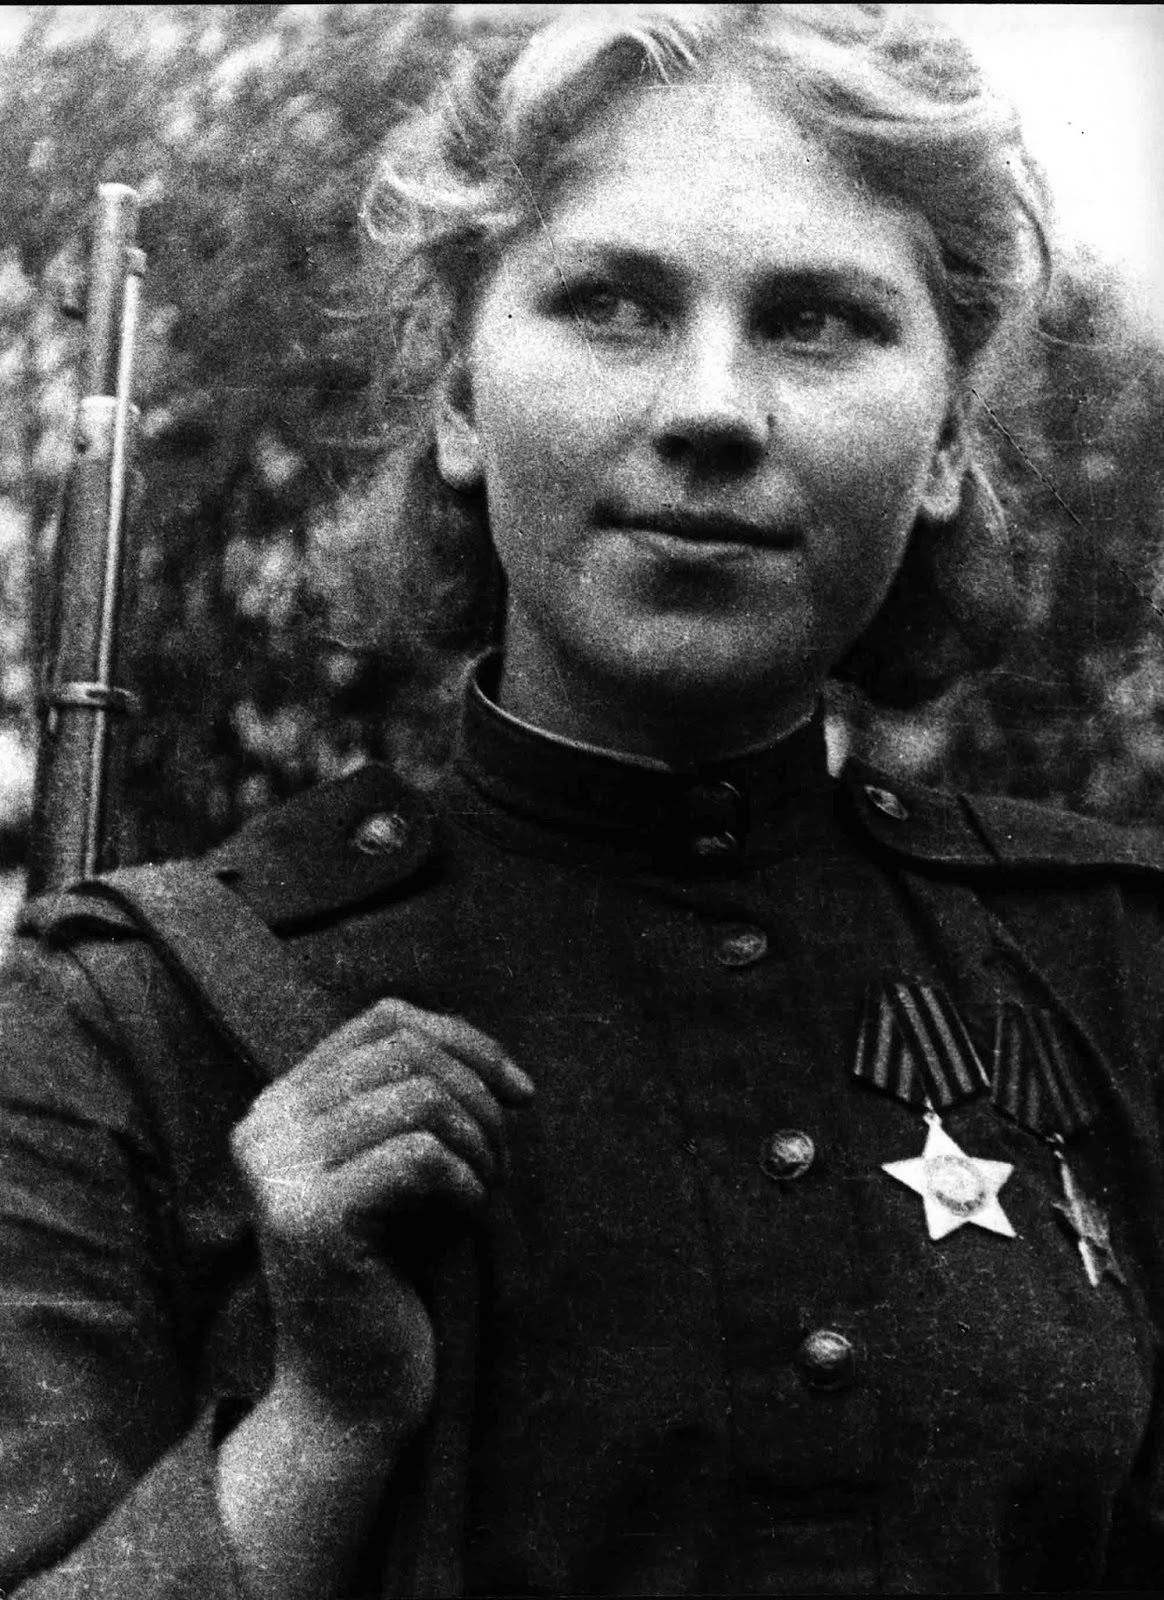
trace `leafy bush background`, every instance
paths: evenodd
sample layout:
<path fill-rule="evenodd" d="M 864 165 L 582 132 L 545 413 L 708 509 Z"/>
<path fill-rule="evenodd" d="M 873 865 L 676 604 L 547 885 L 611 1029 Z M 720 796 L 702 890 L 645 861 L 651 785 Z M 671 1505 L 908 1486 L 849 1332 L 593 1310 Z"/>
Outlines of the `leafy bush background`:
<path fill-rule="evenodd" d="M 468 8 L 411 5 L 30 7 L 23 39 L 0 60 L 0 836 L 17 855 L 27 822 L 27 775 L 47 553 L 69 448 L 79 330 L 59 316 L 60 287 L 76 263 L 80 225 L 97 181 L 121 180 L 141 189 L 149 278 L 137 376 L 145 488 L 136 519 L 140 547 L 131 674 L 147 708 L 135 732 L 125 809 L 138 855 L 167 855 L 202 847 L 268 801 L 393 749 L 391 645 L 378 657 L 348 649 L 304 559 L 307 531 L 343 490 L 374 470 L 384 401 L 374 390 L 366 328 L 346 312 L 360 277 L 355 211 L 371 159 L 391 121 L 427 90 Z M 853 738 L 879 761 L 919 776 L 1043 797 L 1124 819 L 1164 815 L 1164 354 L 1123 303 L 1119 285 L 1079 257 L 1064 270 L 1040 331 L 993 405 L 1007 506 L 1035 535 L 1025 577 L 1028 624 L 1004 669 L 958 689 L 920 715 L 889 717 L 847 707 Z"/>

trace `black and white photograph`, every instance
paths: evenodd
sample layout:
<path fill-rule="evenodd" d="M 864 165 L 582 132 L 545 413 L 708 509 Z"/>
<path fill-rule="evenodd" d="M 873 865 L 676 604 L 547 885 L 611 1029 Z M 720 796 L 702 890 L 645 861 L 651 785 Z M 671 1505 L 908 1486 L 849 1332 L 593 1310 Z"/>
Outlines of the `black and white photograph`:
<path fill-rule="evenodd" d="M 158 4 L 0 8 L 0 1600 L 407 1600 L 478 1597 L 1158 1593 L 1164 1574 L 1164 5 Z"/>

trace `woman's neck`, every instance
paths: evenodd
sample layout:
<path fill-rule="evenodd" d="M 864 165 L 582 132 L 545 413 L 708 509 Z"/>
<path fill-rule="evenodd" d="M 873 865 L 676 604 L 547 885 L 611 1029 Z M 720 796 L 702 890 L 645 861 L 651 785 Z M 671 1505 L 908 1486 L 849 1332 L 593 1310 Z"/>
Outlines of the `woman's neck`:
<path fill-rule="evenodd" d="M 720 700 L 708 707 L 697 703 L 629 703 L 625 695 L 606 697 L 598 686 L 589 684 L 587 694 L 567 694 L 559 677 L 548 691 L 546 682 L 514 670 L 502 659 L 495 703 L 502 712 L 533 731 L 594 751 L 667 768 L 684 768 L 726 760 L 770 747 L 803 726 L 813 714 L 819 699 L 819 687 L 804 688 L 775 704 L 770 702 L 752 709 Z"/>

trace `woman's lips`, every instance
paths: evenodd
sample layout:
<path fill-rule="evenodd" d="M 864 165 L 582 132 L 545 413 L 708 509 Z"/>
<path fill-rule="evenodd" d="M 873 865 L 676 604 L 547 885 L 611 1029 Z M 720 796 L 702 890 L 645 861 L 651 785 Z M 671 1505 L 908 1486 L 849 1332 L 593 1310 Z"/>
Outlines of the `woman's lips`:
<path fill-rule="evenodd" d="M 797 543 L 795 536 L 786 530 L 728 514 L 709 514 L 677 511 L 637 514 L 631 510 L 620 509 L 600 517 L 605 525 L 636 535 L 655 535 L 661 539 L 694 546 L 752 548 L 767 550 L 788 550 Z"/>
<path fill-rule="evenodd" d="M 707 570 L 714 566 L 783 563 L 796 549 L 799 541 L 785 532 L 733 517 L 684 514 L 648 515 L 637 519 L 633 514 L 614 517 L 605 525 L 628 540 L 640 552 L 677 570 L 683 568 Z"/>

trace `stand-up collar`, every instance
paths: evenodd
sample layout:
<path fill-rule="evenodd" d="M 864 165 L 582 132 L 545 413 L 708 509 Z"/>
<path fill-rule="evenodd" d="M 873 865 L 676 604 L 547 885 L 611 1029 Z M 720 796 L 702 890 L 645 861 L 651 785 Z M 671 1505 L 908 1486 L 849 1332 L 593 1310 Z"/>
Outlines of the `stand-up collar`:
<path fill-rule="evenodd" d="M 456 764 L 459 777 L 486 806 L 474 809 L 473 824 L 508 837 L 515 845 L 554 854 L 617 855 L 627 862 L 672 871 L 731 873 L 787 850 L 807 831 L 819 833 L 832 815 L 834 787 L 828 773 L 821 714 L 774 745 L 752 753 L 683 770 L 649 764 L 546 735 L 498 710 L 488 693 L 488 664 L 476 671 L 467 692 Z"/>

